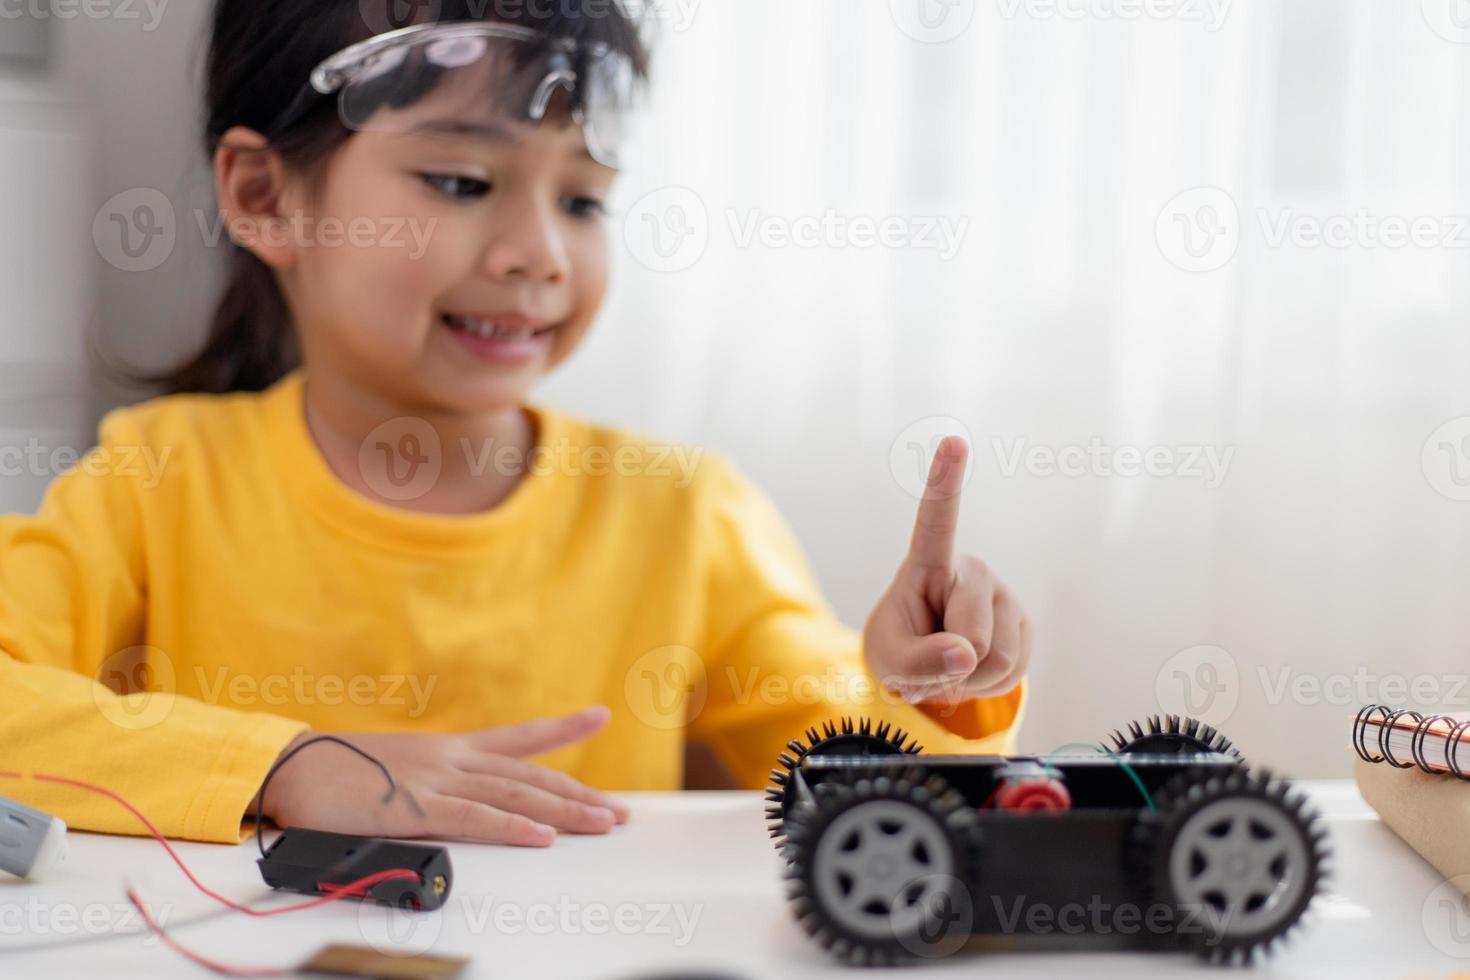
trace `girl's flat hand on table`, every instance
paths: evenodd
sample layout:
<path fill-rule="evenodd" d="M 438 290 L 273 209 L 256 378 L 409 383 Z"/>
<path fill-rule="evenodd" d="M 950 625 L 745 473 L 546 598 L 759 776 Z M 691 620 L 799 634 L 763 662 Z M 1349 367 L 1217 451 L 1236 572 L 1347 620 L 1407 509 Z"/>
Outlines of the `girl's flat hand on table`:
<path fill-rule="evenodd" d="M 383 763 L 392 774 L 398 792 L 385 804 L 382 772 L 344 746 L 326 742 L 297 753 L 270 778 L 261 809 L 280 827 L 299 827 L 368 836 L 452 838 L 526 846 L 548 846 L 560 832 L 602 835 L 629 818 L 627 805 L 562 773 L 528 762 L 524 759 L 581 741 L 599 732 L 611 718 L 607 707 L 598 706 L 565 716 L 451 735 L 404 733 L 331 733 Z M 283 752 L 281 758 L 303 743 L 324 733 L 303 732 Z"/>

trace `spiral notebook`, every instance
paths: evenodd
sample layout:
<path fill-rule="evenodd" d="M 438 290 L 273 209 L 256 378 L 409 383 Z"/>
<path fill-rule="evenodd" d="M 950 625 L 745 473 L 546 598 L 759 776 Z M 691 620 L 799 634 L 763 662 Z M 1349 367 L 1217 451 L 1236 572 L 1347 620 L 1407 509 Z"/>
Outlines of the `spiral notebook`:
<path fill-rule="evenodd" d="M 1353 746 L 1362 761 L 1375 764 L 1382 763 L 1400 769 L 1417 767 L 1426 773 L 1452 775 L 1470 781 L 1470 732 L 1470 714 L 1426 714 L 1410 709 L 1393 710 L 1384 705 L 1371 704 L 1363 707 L 1354 719 Z"/>
<path fill-rule="evenodd" d="M 1470 893 L 1470 784 L 1470 715 L 1430 714 L 1369 704 L 1359 711 L 1353 723 L 1352 742 L 1358 757 L 1354 773 L 1361 795 L 1389 828 L 1462 892 Z"/>

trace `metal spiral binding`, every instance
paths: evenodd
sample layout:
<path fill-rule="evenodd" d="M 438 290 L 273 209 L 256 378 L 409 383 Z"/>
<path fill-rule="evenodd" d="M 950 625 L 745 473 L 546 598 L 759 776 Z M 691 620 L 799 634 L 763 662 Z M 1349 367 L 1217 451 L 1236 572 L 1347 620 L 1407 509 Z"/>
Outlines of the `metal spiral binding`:
<path fill-rule="evenodd" d="M 1463 780 L 1470 780 L 1470 771 L 1462 767 L 1458 759 L 1458 751 L 1462 740 L 1470 735 L 1470 719 L 1460 720 L 1445 714 L 1426 715 L 1411 709 L 1393 710 L 1383 704 L 1368 704 L 1359 710 L 1353 723 L 1353 748 L 1359 757 L 1368 763 L 1386 763 L 1398 769 L 1418 768 L 1427 773 L 1441 775 L 1449 773 Z M 1414 720 L 1414 726 L 1410 736 L 1411 761 L 1400 761 L 1390 749 L 1390 736 L 1399 720 L 1406 717 Z M 1430 763 L 1425 754 L 1425 741 L 1431 735 L 1445 738 L 1445 760 L 1448 770 Z M 1376 740 L 1377 754 L 1373 753 L 1368 742 L 1369 726 L 1377 726 Z"/>

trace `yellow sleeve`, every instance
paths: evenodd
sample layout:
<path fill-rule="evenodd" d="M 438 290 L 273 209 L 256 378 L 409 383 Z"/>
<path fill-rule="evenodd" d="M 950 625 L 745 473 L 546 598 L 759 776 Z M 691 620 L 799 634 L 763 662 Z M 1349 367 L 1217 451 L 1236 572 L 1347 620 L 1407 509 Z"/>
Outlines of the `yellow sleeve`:
<path fill-rule="evenodd" d="M 150 492 L 129 462 L 141 444 L 136 426 L 124 411 L 103 420 L 100 445 L 52 483 L 36 516 L 0 515 L 0 769 L 23 777 L 0 779 L 0 794 L 56 815 L 77 829 L 133 835 L 145 832 L 132 815 L 101 795 L 27 778 L 38 773 L 92 782 L 118 793 L 148 815 L 167 837 L 239 843 L 242 818 L 270 764 L 305 725 L 282 718 L 213 706 L 171 694 L 172 663 L 167 652 L 145 647 L 147 537 L 141 495 Z M 131 684 L 138 692 L 119 695 Z"/>
<path fill-rule="evenodd" d="M 860 632 L 841 623 L 822 595 L 799 544 L 769 499 L 731 465 L 717 458 L 707 458 L 710 482 L 707 491 L 709 590 L 705 669 L 705 703 L 690 725 L 689 738 L 708 742 L 743 785 L 754 789 L 764 784 L 784 744 L 808 728 L 844 716 L 888 721 L 914 735 L 928 753 L 1010 753 L 1024 698 L 1024 684 L 1005 696 L 972 700 L 956 705 L 912 706 L 880 685 L 866 668 Z"/>

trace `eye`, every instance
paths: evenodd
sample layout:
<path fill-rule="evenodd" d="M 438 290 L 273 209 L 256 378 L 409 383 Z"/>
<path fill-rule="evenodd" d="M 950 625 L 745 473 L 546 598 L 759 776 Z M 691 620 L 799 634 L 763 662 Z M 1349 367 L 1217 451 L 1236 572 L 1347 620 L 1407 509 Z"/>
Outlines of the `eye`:
<path fill-rule="evenodd" d="M 605 216 L 607 212 L 604 202 L 596 198 L 585 196 L 574 196 L 563 199 L 563 206 L 569 214 L 578 219 L 591 221 Z"/>
<path fill-rule="evenodd" d="M 428 185 L 447 197 L 457 201 L 471 201 L 479 199 L 491 190 L 491 185 L 485 181 L 477 178 L 460 175 L 423 173 L 418 176 Z"/>

